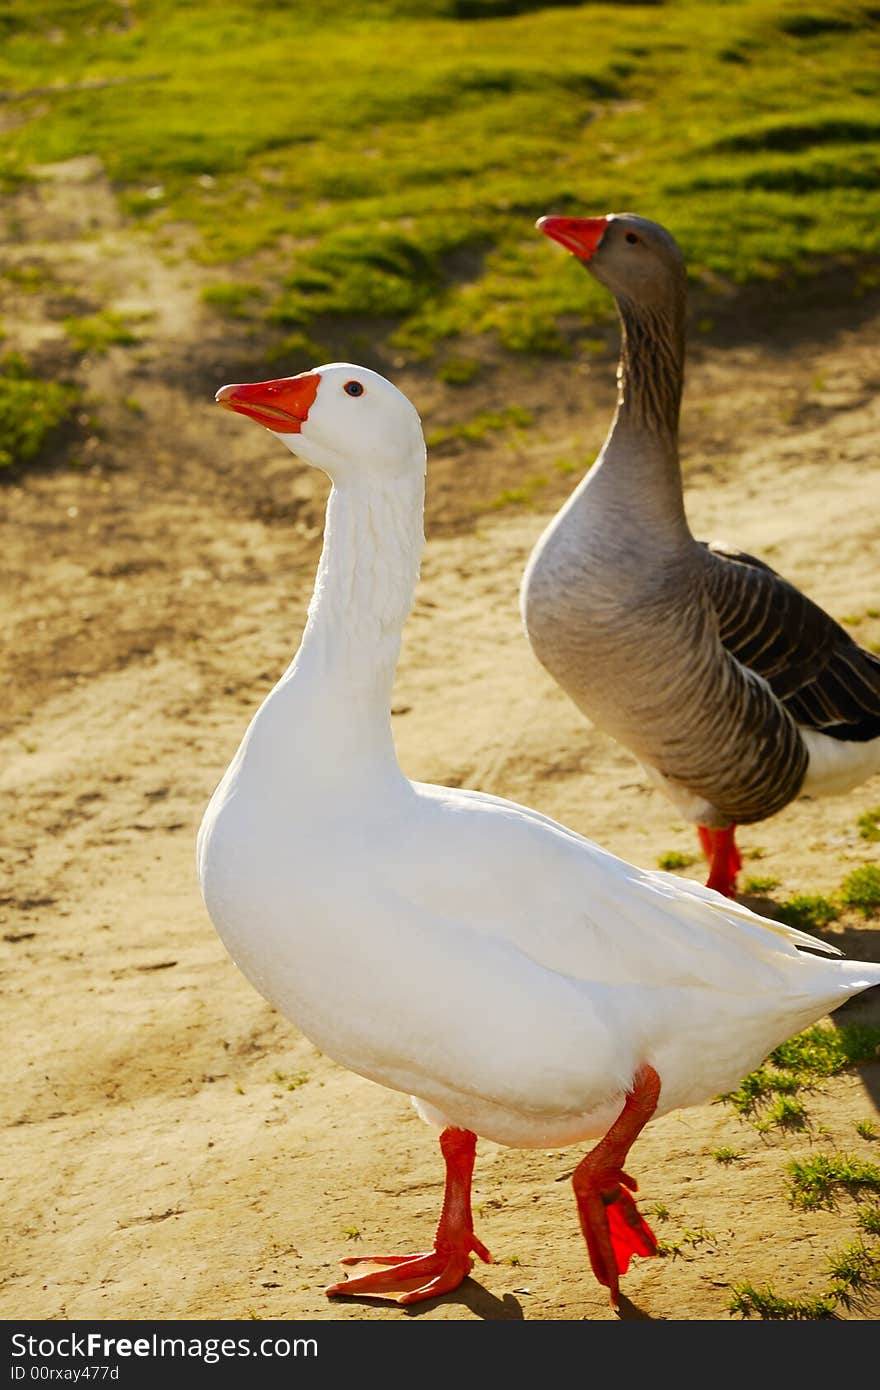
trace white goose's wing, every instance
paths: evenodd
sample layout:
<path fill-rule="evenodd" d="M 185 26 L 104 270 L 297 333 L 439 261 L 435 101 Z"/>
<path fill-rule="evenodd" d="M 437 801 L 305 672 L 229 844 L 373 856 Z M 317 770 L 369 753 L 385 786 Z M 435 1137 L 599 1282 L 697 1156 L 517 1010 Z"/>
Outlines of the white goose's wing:
<path fill-rule="evenodd" d="M 357 1022 L 350 1050 L 334 1045 L 337 1060 L 383 1083 L 418 1096 L 453 1122 L 499 1141 L 550 1147 L 608 1127 L 637 1065 L 650 1057 L 664 1078 L 663 1108 L 692 1103 L 731 1086 L 779 1042 L 870 983 L 880 983 L 880 966 L 827 960 L 799 948 L 830 949 L 810 936 L 759 916 L 709 890 L 635 868 L 540 814 L 485 794 L 415 785 L 413 802 L 389 819 L 363 825 L 359 856 L 362 910 L 353 902 L 334 986 L 335 1017 Z M 350 979 L 358 984 L 349 1006 L 342 995 Z"/>
<path fill-rule="evenodd" d="M 639 869 L 539 813 L 486 794 L 424 786 L 416 788 L 419 810 L 401 830 L 401 852 L 394 861 L 394 889 L 416 905 L 420 902 L 480 934 L 495 936 L 539 965 L 585 982 L 648 982 L 654 987 L 702 984 L 734 992 L 755 988 L 757 971 L 767 971 L 768 983 L 781 968 L 785 973 L 802 947 L 838 955 L 836 949 L 799 930 L 761 917 L 713 891 L 668 875 Z"/>

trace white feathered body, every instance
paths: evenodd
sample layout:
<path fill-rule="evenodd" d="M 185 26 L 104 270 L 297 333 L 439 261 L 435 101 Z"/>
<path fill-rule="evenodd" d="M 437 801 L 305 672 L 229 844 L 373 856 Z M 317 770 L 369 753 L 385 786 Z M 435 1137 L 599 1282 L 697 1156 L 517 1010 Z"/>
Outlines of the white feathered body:
<path fill-rule="evenodd" d="M 260 710 L 205 815 L 198 850 L 201 883 L 209 913 L 230 954 L 252 984 L 326 1054 L 358 1074 L 415 1097 L 424 1116 L 511 1146 L 552 1148 L 603 1134 L 619 1112 L 634 1071 L 647 1061 L 663 1079 L 659 1113 L 705 1100 L 736 1085 L 774 1046 L 880 977 L 880 967 L 805 955 L 795 944 L 802 934 L 763 920 L 719 895 L 662 874 L 640 871 L 544 816 L 483 794 L 414 783 L 391 776 L 367 808 L 323 799 L 306 739 L 304 758 L 268 756 L 274 741 L 261 739 L 261 723 L 277 725 L 272 701 L 287 698 L 281 686 Z"/>

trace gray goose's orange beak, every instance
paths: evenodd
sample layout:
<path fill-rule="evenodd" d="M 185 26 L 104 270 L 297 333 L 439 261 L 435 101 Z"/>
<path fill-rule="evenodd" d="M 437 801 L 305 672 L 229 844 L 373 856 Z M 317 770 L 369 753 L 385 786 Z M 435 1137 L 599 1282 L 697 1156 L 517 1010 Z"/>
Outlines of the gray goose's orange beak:
<path fill-rule="evenodd" d="M 256 383 L 227 384 L 217 391 L 215 399 L 221 406 L 249 417 L 273 432 L 283 434 L 299 433 L 314 402 L 321 378 L 320 373 L 308 372 L 296 376 Z"/>
<path fill-rule="evenodd" d="M 543 216 L 536 223 L 537 228 L 562 245 L 582 261 L 588 262 L 598 248 L 607 228 L 609 219 L 605 217 L 591 218 L 579 218 Z"/>

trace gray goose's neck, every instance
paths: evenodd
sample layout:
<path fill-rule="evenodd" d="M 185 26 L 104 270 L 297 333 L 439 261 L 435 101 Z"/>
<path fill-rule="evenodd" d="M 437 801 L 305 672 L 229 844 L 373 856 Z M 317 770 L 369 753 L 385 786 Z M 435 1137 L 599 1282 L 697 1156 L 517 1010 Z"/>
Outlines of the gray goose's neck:
<path fill-rule="evenodd" d="M 679 546 L 690 538 L 685 516 L 678 448 L 679 417 L 683 385 L 684 351 L 684 305 L 676 303 L 666 310 L 648 309 L 622 297 L 618 301 L 622 330 L 617 406 L 612 425 L 598 460 L 585 482 L 596 517 L 604 511 L 620 540 L 637 534 L 655 544 Z"/>
<path fill-rule="evenodd" d="M 677 447 L 685 352 L 683 310 L 679 305 L 667 311 L 644 308 L 622 297 L 618 301 L 622 330 L 621 352 L 618 373 L 618 414 L 621 427 L 636 433 L 642 431 L 655 438 L 677 457 Z"/>

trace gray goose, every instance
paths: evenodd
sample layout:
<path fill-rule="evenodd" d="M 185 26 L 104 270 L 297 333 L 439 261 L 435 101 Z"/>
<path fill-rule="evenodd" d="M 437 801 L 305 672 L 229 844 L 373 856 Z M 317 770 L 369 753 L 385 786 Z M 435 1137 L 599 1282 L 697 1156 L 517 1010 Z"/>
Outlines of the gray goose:
<path fill-rule="evenodd" d="M 686 270 L 672 234 L 655 222 L 628 213 L 592 218 L 543 217 L 537 226 L 572 252 L 615 297 L 622 327 L 617 410 L 597 461 L 537 541 L 520 587 L 524 625 L 536 657 L 588 718 L 631 750 L 680 810 L 695 821 L 709 868 L 707 885 L 732 898 L 740 865 L 734 827 L 767 819 L 799 796 L 846 792 L 880 769 L 880 659 L 858 646 L 837 622 L 770 567 L 750 554 L 694 539 L 686 519 L 677 449 L 685 344 Z"/>

